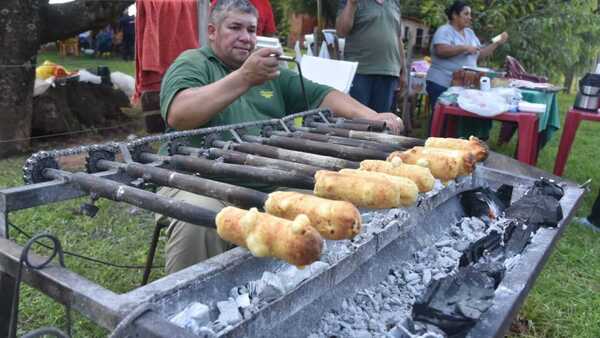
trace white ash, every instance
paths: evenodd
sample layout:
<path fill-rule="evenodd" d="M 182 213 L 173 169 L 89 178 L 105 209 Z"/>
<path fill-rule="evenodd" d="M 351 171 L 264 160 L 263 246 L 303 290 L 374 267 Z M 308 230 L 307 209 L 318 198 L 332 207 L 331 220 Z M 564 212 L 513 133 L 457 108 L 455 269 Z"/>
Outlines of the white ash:
<path fill-rule="evenodd" d="M 202 327 L 210 323 L 209 311 L 209 307 L 206 305 L 198 302 L 194 302 L 189 304 L 186 308 L 174 316 L 170 318 L 170 322 L 174 324 L 183 328 L 191 330 L 194 334 L 201 335 Z"/>
<path fill-rule="evenodd" d="M 215 332 L 218 334 L 229 329 L 243 320 L 249 318 L 267 304 L 279 298 L 295 288 L 305 280 L 317 275 L 328 269 L 329 264 L 318 261 L 301 269 L 284 263 L 273 272 L 265 271 L 260 279 L 248 282 L 244 285 L 235 287 L 230 291 L 230 297 L 223 301 L 217 302 L 217 307 L 219 311 L 219 315 L 216 321 L 209 323 L 204 323 L 205 327 L 200 327 L 207 337 L 209 335 L 205 333 Z M 196 335 L 201 331 L 195 330 Z"/>
<path fill-rule="evenodd" d="M 464 217 L 433 245 L 415 253 L 412 259 L 398 264 L 390 269 L 390 274 L 377 285 L 357 292 L 352 296 L 343 300 L 341 308 L 337 308 L 326 312 L 316 328 L 309 337 L 329 337 L 333 336 L 364 337 L 420 337 L 415 335 L 400 335 L 406 331 L 402 326 L 402 322 L 411 317 L 412 307 L 414 303 L 425 291 L 431 281 L 444 278 L 456 272 L 462 252 L 470 243 L 485 236 L 487 227 L 480 219 Z M 423 337 L 440 337 L 438 332 L 427 332 Z"/>
<path fill-rule="evenodd" d="M 422 200 L 428 199 L 433 196 L 437 194 L 441 191 L 446 187 L 439 179 L 435 179 L 434 184 L 432 190 L 424 193 L 420 193 L 417 198 L 417 202 L 419 202 Z M 447 185 L 454 184 L 454 181 L 450 181 Z"/>
<path fill-rule="evenodd" d="M 389 209 L 378 211 L 363 211 L 361 215 L 362 221 L 362 228 L 360 233 L 351 240 L 333 241 L 326 241 L 324 249 L 320 260 L 332 265 L 338 262 L 344 258 L 350 255 L 361 245 L 365 243 L 372 238 L 375 234 L 380 232 L 391 226 L 395 226 L 405 223 L 410 214 L 405 210 L 400 208 Z"/>

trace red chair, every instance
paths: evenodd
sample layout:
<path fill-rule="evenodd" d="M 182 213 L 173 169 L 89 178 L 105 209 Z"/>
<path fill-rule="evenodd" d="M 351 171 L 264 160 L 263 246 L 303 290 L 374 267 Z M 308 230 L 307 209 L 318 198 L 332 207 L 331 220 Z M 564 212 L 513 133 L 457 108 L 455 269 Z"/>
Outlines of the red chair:
<path fill-rule="evenodd" d="M 538 117 L 536 113 L 530 113 L 524 112 L 514 113 L 508 112 L 489 118 L 483 117 L 467 112 L 456 106 L 449 106 L 437 103 L 433 116 L 431 134 L 435 137 L 452 137 L 456 135 L 456 119 L 446 118 L 448 116 L 461 116 L 492 120 L 516 122 L 518 126 L 518 135 L 517 160 L 531 165 L 535 165 L 537 161 L 538 149 Z M 444 124 L 447 120 L 447 125 L 445 133 L 444 131 Z"/>
<path fill-rule="evenodd" d="M 578 128 L 582 120 L 593 121 L 600 121 L 600 114 L 599 114 L 578 110 L 571 108 L 567 113 L 558 151 L 553 172 L 557 176 L 562 176 L 570 151 L 572 145 Z"/>

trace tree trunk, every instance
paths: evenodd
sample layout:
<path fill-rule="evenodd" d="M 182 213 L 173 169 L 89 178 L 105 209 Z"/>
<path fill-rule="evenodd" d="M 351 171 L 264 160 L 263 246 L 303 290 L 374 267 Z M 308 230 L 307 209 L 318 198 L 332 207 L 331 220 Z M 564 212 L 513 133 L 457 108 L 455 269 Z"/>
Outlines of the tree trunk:
<path fill-rule="evenodd" d="M 21 0 L 3 0 L 0 6 L 0 47 L 2 51 L 0 55 L 0 138 L 0 158 L 24 151 L 28 148 L 31 130 L 33 86 L 34 86 L 36 54 L 40 44 L 39 32 L 40 18 L 38 9 L 40 4 L 35 0 L 26 5 Z"/>
<path fill-rule="evenodd" d="M 565 74 L 564 73 L 565 78 L 563 86 L 567 92 L 568 93 L 572 92 L 571 91 L 575 75 L 575 69 L 572 67 L 570 67 Z"/>
<path fill-rule="evenodd" d="M 31 133 L 33 92 L 37 52 L 41 44 L 74 36 L 81 32 L 102 27 L 121 14 L 134 0 L 108 0 L 98 1 L 78 0 L 63 4 L 49 5 L 47 0 L 0 0 L 0 158 L 27 150 Z"/>

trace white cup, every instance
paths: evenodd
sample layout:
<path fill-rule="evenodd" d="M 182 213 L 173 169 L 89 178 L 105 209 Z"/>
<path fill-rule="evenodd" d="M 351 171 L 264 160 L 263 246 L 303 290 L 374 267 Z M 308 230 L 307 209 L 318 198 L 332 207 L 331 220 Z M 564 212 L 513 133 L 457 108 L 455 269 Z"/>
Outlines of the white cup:
<path fill-rule="evenodd" d="M 485 77 L 485 76 L 480 78 L 480 90 L 483 91 L 490 91 L 491 89 L 490 77 Z"/>

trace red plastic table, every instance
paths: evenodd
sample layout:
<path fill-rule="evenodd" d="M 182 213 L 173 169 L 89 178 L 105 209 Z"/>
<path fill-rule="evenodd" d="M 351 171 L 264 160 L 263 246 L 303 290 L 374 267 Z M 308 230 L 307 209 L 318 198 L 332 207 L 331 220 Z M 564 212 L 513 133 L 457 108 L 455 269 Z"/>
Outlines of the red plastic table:
<path fill-rule="evenodd" d="M 491 120 L 517 122 L 518 128 L 518 137 L 517 160 L 531 165 L 535 165 L 537 161 L 538 147 L 538 117 L 536 113 L 521 112 L 515 113 L 508 112 L 489 118 L 470 113 L 456 106 L 451 106 L 438 103 L 433 114 L 432 127 L 432 136 L 437 137 L 455 136 L 456 127 L 456 123 L 455 119 L 446 119 L 447 116 L 463 116 Z M 447 120 L 446 132 L 444 134 L 444 124 Z"/>
<path fill-rule="evenodd" d="M 600 114 L 578 110 L 573 108 L 571 108 L 567 113 L 564 127 L 560 142 L 559 149 L 556 157 L 554 169 L 554 174 L 558 176 L 562 176 L 577 130 L 582 120 L 593 121 L 600 121 Z"/>

